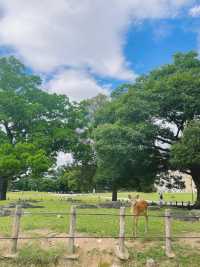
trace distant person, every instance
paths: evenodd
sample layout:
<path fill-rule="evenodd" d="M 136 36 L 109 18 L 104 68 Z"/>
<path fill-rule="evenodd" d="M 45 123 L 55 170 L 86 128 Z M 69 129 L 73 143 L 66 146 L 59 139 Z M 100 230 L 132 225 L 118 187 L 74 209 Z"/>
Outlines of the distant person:
<path fill-rule="evenodd" d="M 161 191 L 159 194 L 159 203 L 161 207 L 163 203 L 163 193 Z"/>

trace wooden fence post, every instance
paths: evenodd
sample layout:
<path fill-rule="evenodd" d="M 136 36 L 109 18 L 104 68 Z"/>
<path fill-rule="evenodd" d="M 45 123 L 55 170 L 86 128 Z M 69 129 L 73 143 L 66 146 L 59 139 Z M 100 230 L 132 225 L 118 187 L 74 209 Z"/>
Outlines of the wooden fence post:
<path fill-rule="evenodd" d="M 70 223 L 69 233 L 68 248 L 68 253 L 70 254 L 74 254 L 75 252 L 75 237 L 76 221 L 76 209 L 73 205 L 71 208 Z"/>
<path fill-rule="evenodd" d="M 120 207 L 120 224 L 119 239 L 119 243 L 116 249 L 116 254 L 119 259 L 123 260 L 127 260 L 129 258 L 129 254 L 128 251 L 125 246 L 125 207 Z"/>
<path fill-rule="evenodd" d="M 12 238 L 11 249 L 11 253 L 14 254 L 17 252 L 17 245 L 19 233 L 20 227 L 20 220 L 22 213 L 22 209 L 20 205 L 16 205 L 16 207 L 13 219 L 12 232 Z"/>
<path fill-rule="evenodd" d="M 147 259 L 146 263 L 146 267 L 156 267 L 157 266 L 156 262 L 152 259 Z"/>
<path fill-rule="evenodd" d="M 171 238 L 171 214 L 169 209 L 168 209 L 166 210 L 165 211 L 165 248 L 166 256 L 171 258 L 175 256 L 173 252 L 172 253 Z"/>

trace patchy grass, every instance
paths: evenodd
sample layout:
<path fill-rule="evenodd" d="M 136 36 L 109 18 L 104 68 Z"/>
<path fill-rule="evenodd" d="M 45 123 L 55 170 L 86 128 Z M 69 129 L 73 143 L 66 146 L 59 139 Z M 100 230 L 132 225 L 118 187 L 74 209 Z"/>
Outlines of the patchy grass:
<path fill-rule="evenodd" d="M 64 253 L 64 248 L 53 248 L 46 250 L 40 247 L 32 245 L 24 247 L 20 250 L 18 256 L 16 260 L 16 264 L 20 266 L 26 266 L 28 267 L 32 265 L 41 266 L 41 267 L 50 265 L 54 264 L 55 265 L 57 264 L 59 259 Z"/>
<path fill-rule="evenodd" d="M 48 250 L 44 249 L 39 246 L 35 244 L 30 244 L 32 245 L 25 246 L 20 249 L 16 258 L 11 259 L 6 261 L 5 260 L 0 262 L 1 266 L 24 267 L 28 267 L 32 266 L 43 267 L 57 266 L 60 258 L 63 256 L 65 251 L 64 248 L 59 246 L 55 248 L 49 248 Z"/>
<path fill-rule="evenodd" d="M 172 246 L 175 253 L 175 258 L 170 259 L 165 256 L 164 247 L 164 242 L 151 242 L 150 246 L 148 246 L 147 242 L 141 242 L 142 243 L 137 242 L 136 250 L 134 246 L 129 249 L 129 254 L 130 256 L 128 261 L 123 263 L 119 266 L 128 267 L 141 267 L 146 266 L 147 259 L 153 259 L 157 263 L 159 267 L 198 267 L 200 260 L 200 253 L 199 249 L 192 249 L 188 246 L 181 246 L 176 243 Z M 19 251 L 17 258 L 8 260 L 0 260 L 0 266 L 3 267 L 53 267 L 57 266 L 60 267 L 69 265 L 63 265 L 61 260 L 65 253 L 65 248 L 62 246 L 56 246 L 56 248 L 51 248 L 45 249 L 35 244 L 30 245 L 22 247 Z M 100 259 L 101 257 L 100 263 L 96 262 L 98 265 L 98 267 L 111 267 L 111 262 L 109 261 L 103 260 L 103 250 Z M 79 262 L 79 265 L 74 266 L 90 266 L 90 256 L 88 256 L 87 261 L 87 265 L 83 264 L 83 262 Z M 141 249 L 137 249 L 137 245 L 141 247 Z M 113 256 L 113 260 L 116 260 L 114 254 Z"/>
<path fill-rule="evenodd" d="M 158 243 L 156 244 L 149 246 L 151 247 L 140 251 L 135 251 L 133 250 L 129 251 L 131 259 L 126 264 L 125 262 L 124 267 L 130 267 L 134 266 L 141 267 L 145 266 L 147 259 L 154 259 L 157 264 L 159 264 L 159 267 L 199 267 L 200 257 L 200 251 L 198 250 L 191 249 L 191 247 L 187 246 L 181 246 L 177 244 L 174 244 L 173 248 L 175 252 L 175 257 L 171 259 L 167 258 L 165 255 L 164 249 L 160 249 L 165 245 L 162 243 Z"/>

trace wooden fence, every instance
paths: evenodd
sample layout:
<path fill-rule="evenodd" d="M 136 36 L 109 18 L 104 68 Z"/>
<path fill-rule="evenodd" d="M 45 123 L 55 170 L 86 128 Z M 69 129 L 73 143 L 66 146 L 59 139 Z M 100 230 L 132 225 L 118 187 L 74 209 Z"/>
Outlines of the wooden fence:
<path fill-rule="evenodd" d="M 135 237 L 131 236 L 125 236 L 125 217 L 129 216 L 133 217 L 134 215 L 125 214 L 125 207 L 121 207 L 119 214 L 100 213 L 94 214 L 95 213 L 87 214 L 81 213 L 77 214 L 75 206 L 71 206 L 71 210 L 69 213 L 43 212 L 23 212 L 23 211 L 20 205 L 17 205 L 13 214 L 12 213 L 13 218 L 12 231 L 11 237 L 0 237 L 0 240 L 9 239 L 11 242 L 10 250 L 11 254 L 15 254 L 17 251 L 18 239 L 41 239 L 60 238 L 64 238 L 68 239 L 68 243 L 66 249 L 69 255 L 69 256 L 75 254 L 75 243 L 77 238 L 86 238 L 82 236 L 76 236 L 76 221 L 77 215 L 89 216 L 95 216 L 99 215 L 106 216 L 119 216 L 119 235 L 114 237 L 112 236 L 92 236 L 86 237 L 89 238 L 118 238 L 118 245 L 115 250 L 116 254 L 119 258 L 124 260 L 129 258 L 128 250 L 126 249 L 125 242 L 126 239 L 144 238 L 140 236 Z M 45 214 L 43 215 L 49 214 L 53 215 L 57 214 L 70 215 L 69 220 L 69 231 L 68 236 L 38 237 L 19 237 L 20 227 L 20 220 L 23 215 L 33 215 L 31 214 L 37 215 L 36 214 L 40 215 Z M 173 239 L 186 238 L 197 238 L 195 237 L 190 237 L 172 236 L 172 219 L 183 218 L 194 218 L 200 220 L 200 216 L 192 216 L 172 215 L 169 209 L 165 209 L 165 215 L 152 215 L 148 217 L 152 217 L 163 218 L 165 222 L 165 234 L 162 236 L 151 236 L 151 239 L 156 239 L 165 240 L 165 253 L 167 257 L 173 257 L 175 256 L 172 250 L 172 243 Z"/>

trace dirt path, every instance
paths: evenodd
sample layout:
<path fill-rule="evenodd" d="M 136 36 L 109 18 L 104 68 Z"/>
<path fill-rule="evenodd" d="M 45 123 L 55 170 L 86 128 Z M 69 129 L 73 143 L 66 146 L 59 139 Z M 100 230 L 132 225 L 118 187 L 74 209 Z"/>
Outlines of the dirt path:
<path fill-rule="evenodd" d="M 99 267 L 119 266 L 119 262 L 115 255 L 115 250 L 118 241 L 114 239 L 110 238 L 106 239 L 102 238 L 88 238 L 88 234 L 79 233 L 76 235 L 83 238 L 76 238 L 76 252 L 79 256 L 78 261 L 61 260 L 63 261 L 58 266 L 68 267 L 66 266 L 81 267 Z M 59 246 L 65 247 L 67 248 L 68 239 L 62 237 L 67 235 L 63 233 L 50 232 L 47 230 L 40 229 L 42 230 L 35 230 L 27 231 L 21 234 L 21 236 L 26 237 L 31 237 L 48 236 L 50 239 L 31 240 L 18 240 L 18 249 L 31 244 L 35 244 L 40 247 L 47 250 L 51 248 L 55 248 Z M 10 249 L 11 240 L 0 240 L 0 255 L 4 257 L 10 254 L 9 247 Z M 126 241 L 126 246 L 134 249 L 141 250 L 148 246 L 149 246 L 149 242 L 145 244 L 138 241 Z M 59 239 L 52 239 L 50 238 L 56 236 L 60 237 Z M 63 256 L 67 258 L 67 253 Z"/>
<path fill-rule="evenodd" d="M 78 233 L 76 234 L 82 238 L 77 238 L 75 242 L 76 246 L 76 254 L 79 256 L 77 260 L 71 260 L 67 259 L 67 252 L 63 254 L 61 262 L 56 267 L 120 267 L 124 266 L 117 258 L 115 254 L 115 249 L 119 241 L 111 238 L 106 239 L 102 238 L 88 238 L 88 234 L 84 233 Z M 18 245 L 19 250 L 23 247 L 28 245 L 33 244 L 43 249 L 47 250 L 51 248 L 56 248 L 61 247 L 67 250 L 68 238 L 62 238 L 68 236 L 64 233 L 48 232 L 50 231 L 42 229 L 40 230 L 34 230 L 28 231 L 21 233 L 21 236 L 26 237 L 38 237 L 40 236 L 49 237 L 48 239 L 32 240 L 19 240 Z M 152 241 L 126 240 L 125 244 L 129 248 L 129 252 L 144 251 L 155 245 L 155 242 Z M 184 238 L 177 241 L 181 245 L 188 245 L 195 249 L 200 251 L 200 239 L 192 239 Z M 2 256 L 6 256 L 11 252 L 9 251 L 11 240 L 0 240 L 0 259 Z M 188 233 L 184 236 L 189 236 L 200 237 L 200 233 Z M 61 238 L 55 239 L 51 238 L 57 236 Z"/>

